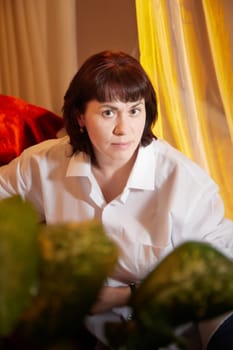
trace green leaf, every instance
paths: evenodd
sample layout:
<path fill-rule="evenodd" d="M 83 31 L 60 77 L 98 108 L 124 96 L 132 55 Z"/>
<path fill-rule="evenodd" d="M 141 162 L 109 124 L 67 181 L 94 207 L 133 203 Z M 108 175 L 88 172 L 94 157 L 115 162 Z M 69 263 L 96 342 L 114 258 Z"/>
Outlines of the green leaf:
<path fill-rule="evenodd" d="M 226 256 L 220 251 L 209 244 L 204 242 L 190 241 L 182 244 L 165 257 L 144 280 L 132 296 L 131 306 L 133 307 L 135 314 L 135 319 L 139 324 L 150 333 L 156 335 L 157 347 L 164 346 L 163 341 L 169 343 L 169 337 L 175 328 L 186 323 L 210 319 L 218 316 L 233 309 L 233 261 Z"/>
<path fill-rule="evenodd" d="M 19 331 L 24 335 L 36 341 L 37 345 L 43 342 L 52 342 L 61 338 L 68 338 L 76 336 L 85 316 L 96 299 L 104 282 L 107 277 L 113 270 L 117 261 L 118 255 L 118 250 L 116 246 L 105 233 L 102 225 L 94 221 L 89 221 L 81 223 L 64 223 L 44 226 L 39 234 L 39 242 L 41 258 L 40 265 L 40 282 L 38 294 L 31 306 L 23 316 Z"/>
<path fill-rule="evenodd" d="M 38 218 L 35 210 L 27 201 L 23 201 L 19 196 L 15 196 L 0 201 L 0 289 L 0 337 L 9 335 L 12 331 L 20 318 L 22 313 L 29 304 L 37 287 L 38 279 L 38 263 L 39 259 L 38 242 Z"/>

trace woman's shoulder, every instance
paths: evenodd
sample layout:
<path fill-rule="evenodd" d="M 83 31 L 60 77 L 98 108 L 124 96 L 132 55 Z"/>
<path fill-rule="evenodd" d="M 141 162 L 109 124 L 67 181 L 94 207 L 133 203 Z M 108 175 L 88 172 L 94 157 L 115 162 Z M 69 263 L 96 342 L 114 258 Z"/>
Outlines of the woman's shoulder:
<path fill-rule="evenodd" d="M 172 174 L 180 177 L 187 181 L 192 181 L 201 186 L 207 183 L 211 184 L 215 184 L 213 180 L 208 173 L 206 168 L 205 170 L 203 167 L 173 146 L 166 141 L 158 138 L 152 142 L 151 146 L 153 150 L 156 161 L 156 168 L 162 177 L 167 177 Z"/>
<path fill-rule="evenodd" d="M 13 169 L 18 166 L 22 171 L 29 171 L 29 169 L 48 168 L 60 165 L 66 166 L 68 164 L 69 160 L 72 155 L 72 148 L 69 141 L 69 137 L 65 136 L 60 138 L 46 140 L 39 143 L 31 146 L 23 150 L 23 151 L 18 157 L 13 159 L 10 163 L 5 166 L 9 169 Z"/>
<path fill-rule="evenodd" d="M 56 155 L 62 157 L 63 154 L 70 155 L 68 156 L 72 155 L 72 148 L 69 141 L 69 137 L 68 136 L 64 136 L 59 138 L 46 140 L 34 145 L 27 148 L 22 152 L 21 156 L 29 158 L 37 157 L 41 157 L 42 158 Z"/>

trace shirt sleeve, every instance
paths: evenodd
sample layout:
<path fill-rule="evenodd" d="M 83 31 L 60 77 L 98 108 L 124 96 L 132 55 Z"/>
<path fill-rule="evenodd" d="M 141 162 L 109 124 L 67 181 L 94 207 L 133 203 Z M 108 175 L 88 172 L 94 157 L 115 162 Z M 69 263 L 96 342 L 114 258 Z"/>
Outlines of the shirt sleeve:
<path fill-rule="evenodd" d="M 184 211 L 183 224 L 180 231 L 175 232 L 175 236 L 183 240 L 191 239 L 205 241 L 214 246 L 230 257 L 233 258 L 233 223 L 231 220 L 224 218 L 224 203 L 218 192 L 218 188 L 214 183 L 210 182 L 207 186 L 204 186 L 190 199 L 191 205 L 186 207 L 186 211 Z"/>
<path fill-rule="evenodd" d="M 24 187 L 23 180 L 21 175 L 20 166 L 20 162 L 19 158 L 16 158 L 13 160 L 8 164 L 0 167 L 0 199 L 1 199 L 15 195 L 21 195 L 24 199 Z"/>
<path fill-rule="evenodd" d="M 39 216 L 39 220 L 44 221 L 44 214 L 42 202 L 42 198 L 40 178 L 40 173 L 37 166 L 36 161 L 33 168 L 31 162 L 30 153 L 24 151 L 20 156 L 16 158 L 6 165 L 0 167 L 0 200 L 5 198 L 10 197 L 17 195 L 21 196 L 22 199 L 27 200 L 33 205 Z"/>

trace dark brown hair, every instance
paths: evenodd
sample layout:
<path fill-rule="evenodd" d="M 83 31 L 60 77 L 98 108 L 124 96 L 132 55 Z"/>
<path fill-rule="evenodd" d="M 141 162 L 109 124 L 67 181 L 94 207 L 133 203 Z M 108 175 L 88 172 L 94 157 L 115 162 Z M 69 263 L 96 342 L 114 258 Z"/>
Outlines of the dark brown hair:
<path fill-rule="evenodd" d="M 66 130 L 70 138 L 70 142 L 73 148 L 73 152 L 83 151 L 90 155 L 91 159 L 95 162 L 95 157 L 90 139 L 85 129 L 81 133 L 77 118 L 78 115 L 84 113 L 88 102 L 92 100 L 96 100 L 100 102 L 111 102 L 117 100 L 125 102 L 133 102 L 143 98 L 145 99 L 146 117 L 145 127 L 142 136 L 141 143 L 144 147 L 149 144 L 155 136 L 151 130 L 157 119 L 157 103 L 154 89 L 146 73 L 139 62 L 131 56 L 123 52 L 103 51 L 92 56 L 87 59 L 78 71 L 72 80 L 64 97 L 63 114 Z"/>

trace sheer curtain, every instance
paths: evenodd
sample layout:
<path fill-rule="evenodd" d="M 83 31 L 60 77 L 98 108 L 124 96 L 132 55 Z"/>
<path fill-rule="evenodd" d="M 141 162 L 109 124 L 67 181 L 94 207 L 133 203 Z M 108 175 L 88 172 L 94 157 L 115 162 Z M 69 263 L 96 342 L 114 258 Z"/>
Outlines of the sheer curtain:
<path fill-rule="evenodd" d="M 157 135 L 166 139 L 177 148 L 201 165 L 214 179 L 218 184 L 225 203 L 227 217 L 233 219 L 233 79 L 233 28 L 232 24 L 233 12 L 233 0 L 136 0 L 138 31 L 141 62 L 150 76 L 156 89 L 159 103 L 159 122 L 156 128 Z"/>
<path fill-rule="evenodd" d="M 31 102 L 52 110 L 60 115 L 61 111 L 64 93 L 70 80 L 77 69 L 76 10 L 76 0 L 41 0 L 37 1 L 29 0 L 19 0 L 15 1 L 7 0 L 0 0 L 0 89 L 1 93 L 17 96 Z"/>

